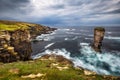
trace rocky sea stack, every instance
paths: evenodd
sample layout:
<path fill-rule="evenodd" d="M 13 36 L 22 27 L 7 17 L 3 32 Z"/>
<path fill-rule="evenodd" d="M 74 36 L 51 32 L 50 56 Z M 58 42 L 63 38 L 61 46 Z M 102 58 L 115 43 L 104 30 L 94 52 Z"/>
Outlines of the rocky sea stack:
<path fill-rule="evenodd" d="M 94 40 L 93 47 L 96 52 L 101 52 L 102 41 L 104 37 L 105 29 L 102 27 L 96 27 L 94 30 Z"/>

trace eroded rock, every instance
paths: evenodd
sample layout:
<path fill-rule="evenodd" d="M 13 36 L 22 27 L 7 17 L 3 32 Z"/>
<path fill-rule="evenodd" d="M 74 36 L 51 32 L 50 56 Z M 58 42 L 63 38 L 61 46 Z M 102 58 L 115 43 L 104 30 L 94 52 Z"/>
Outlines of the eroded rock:
<path fill-rule="evenodd" d="M 98 52 L 101 52 L 102 41 L 104 37 L 105 29 L 101 27 L 96 27 L 94 30 L 94 38 L 93 49 Z"/>

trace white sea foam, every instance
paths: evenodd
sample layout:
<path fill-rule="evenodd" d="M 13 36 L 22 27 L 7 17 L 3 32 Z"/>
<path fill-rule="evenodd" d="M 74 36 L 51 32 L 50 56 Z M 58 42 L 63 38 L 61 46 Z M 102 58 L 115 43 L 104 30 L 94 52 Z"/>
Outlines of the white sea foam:
<path fill-rule="evenodd" d="M 90 32 L 87 30 L 79 30 L 82 32 Z"/>
<path fill-rule="evenodd" d="M 106 32 L 108 34 L 112 34 L 112 32 L 108 32 L 110 31 Z"/>
<path fill-rule="evenodd" d="M 70 32 L 65 32 L 68 34 L 76 35 L 80 35 L 80 33 Z"/>
<path fill-rule="evenodd" d="M 87 40 L 93 40 L 93 38 L 84 38 Z"/>
<path fill-rule="evenodd" d="M 71 59 L 70 54 L 71 53 L 67 51 L 64 49 L 59 50 L 61 49 L 54 49 L 53 51 L 51 50 L 46 50 L 45 52 L 37 54 L 37 55 L 32 56 L 33 59 L 37 59 L 44 55 L 48 54 L 52 54 L 61 55 L 68 59 Z"/>
<path fill-rule="evenodd" d="M 114 52 L 113 54 L 109 52 L 101 53 L 96 53 L 89 45 L 89 43 L 80 43 L 80 45 L 82 48 L 80 50 L 81 53 L 78 53 L 82 55 L 80 55 L 75 57 L 71 57 L 70 54 L 72 54 L 63 48 L 64 49 L 62 49 L 46 50 L 45 52 L 37 54 L 37 55 L 32 56 L 33 59 L 35 59 L 39 58 L 44 55 L 48 54 L 52 54 L 61 55 L 70 60 L 73 62 L 75 67 L 78 66 L 83 67 L 83 68 L 91 70 L 97 72 L 99 74 L 111 75 L 115 75 L 120 76 L 120 56 L 120 52 L 116 52 L 119 53 L 118 55 L 114 55 Z M 51 44 L 53 44 L 52 42 Z"/>
<path fill-rule="evenodd" d="M 63 39 L 66 40 L 70 40 L 67 38 Z"/>
<path fill-rule="evenodd" d="M 45 49 L 46 49 L 50 47 L 56 43 L 51 43 L 47 45 L 46 44 Z"/>
<path fill-rule="evenodd" d="M 88 43 L 80 43 L 80 46 L 88 46 L 90 44 Z"/>
<path fill-rule="evenodd" d="M 70 29 L 65 28 L 67 29 L 63 29 L 61 30 L 70 31 Z"/>
<path fill-rule="evenodd" d="M 78 36 L 75 36 L 75 37 L 71 39 L 74 40 L 78 39 Z"/>
<path fill-rule="evenodd" d="M 61 30 L 70 31 L 75 31 L 77 29 L 72 29 L 66 28 Z"/>
<path fill-rule="evenodd" d="M 78 36 L 76 36 L 72 38 L 67 38 L 63 39 L 66 41 L 69 40 L 74 40 L 78 39 Z"/>
<path fill-rule="evenodd" d="M 41 35 L 36 37 L 36 40 L 39 40 L 50 41 L 55 38 L 53 37 L 55 36 L 53 36 L 50 34 L 43 34 Z"/>
<path fill-rule="evenodd" d="M 120 75 L 120 57 L 113 54 L 114 53 L 107 52 L 103 53 L 99 54 L 101 53 L 97 53 L 89 46 L 88 45 L 90 44 L 85 43 L 81 46 L 83 47 L 80 49 L 82 56 L 83 57 L 77 57 L 74 62 L 75 66 L 82 66 L 82 67 L 96 72 L 100 74 L 104 74 L 108 75 L 112 74 L 110 75 Z M 120 52 L 118 52 L 119 53 L 120 55 Z"/>
<path fill-rule="evenodd" d="M 120 37 L 116 37 L 108 36 L 103 37 L 106 39 L 111 39 L 116 40 L 120 39 Z"/>
<path fill-rule="evenodd" d="M 93 37 L 95 35 L 89 35 L 87 36 Z"/>

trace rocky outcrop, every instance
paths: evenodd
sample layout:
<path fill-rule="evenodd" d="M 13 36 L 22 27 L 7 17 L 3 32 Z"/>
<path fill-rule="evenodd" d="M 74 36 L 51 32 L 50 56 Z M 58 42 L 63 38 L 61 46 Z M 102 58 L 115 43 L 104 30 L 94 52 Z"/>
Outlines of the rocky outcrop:
<path fill-rule="evenodd" d="M 43 34 L 43 33 L 45 34 L 49 32 L 50 31 L 56 30 L 53 28 L 53 29 L 51 28 L 39 25 L 35 25 L 37 26 L 29 26 L 29 29 L 20 29 L 13 31 L 0 31 L 0 62 L 11 62 L 20 60 L 25 61 L 30 59 L 32 51 L 31 44 L 31 39 L 35 37 L 37 35 Z"/>
<path fill-rule="evenodd" d="M 56 28 L 52 28 L 45 26 L 38 25 L 34 26 L 30 26 L 29 30 L 31 35 L 31 38 L 34 38 L 38 35 L 51 33 L 49 32 L 56 30 Z"/>
<path fill-rule="evenodd" d="M 96 27 L 94 30 L 94 38 L 93 49 L 98 52 L 101 52 L 102 41 L 104 37 L 105 29 L 101 27 Z"/>
<path fill-rule="evenodd" d="M 32 52 L 31 44 L 30 39 L 30 32 L 27 30 L 17 30 L 13 32 L 11 32 L 11 41 L 10 45 L 14 47 L 15 52 L 17 52 L 20 59 L 21 60 L 25 61 L 23 60 L 29 60 Z"/>
<path fill-rule="evenodd" d="M 7 62 L 16 61 L 18 57 L 17 56 L 17 52 L 14 51 L 14 46 L 13 48 L 10 44 L 11 41 L 10 40 L 11 37 L 8 31 L 2 31 L 2 34 L 0 36 L 0 62 L 5 62 L 3 63 Z"/>

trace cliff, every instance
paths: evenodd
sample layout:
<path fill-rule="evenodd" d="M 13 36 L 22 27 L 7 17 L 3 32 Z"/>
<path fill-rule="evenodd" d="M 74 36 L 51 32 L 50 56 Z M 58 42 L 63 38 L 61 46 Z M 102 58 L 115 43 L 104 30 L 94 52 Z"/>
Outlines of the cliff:
<path fill-rule="evenodd" d="M 55 30 L 54 28 L 49 28 L 49 27 L 36 24 L 29 23 L 23 22 L 7 21 L 0 20 L 0 61 L 3 62 L 11 62 L 19 60 L 24 60 L 22 61 L 29 60 L 32 52 L 31 45 L 31 39 L 37 36 L 37 35 L 49 33 L 47 32 Z"/>

